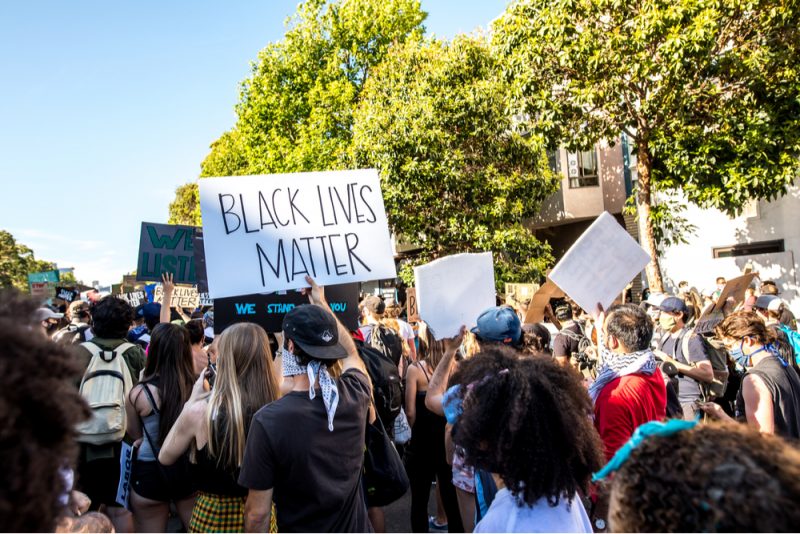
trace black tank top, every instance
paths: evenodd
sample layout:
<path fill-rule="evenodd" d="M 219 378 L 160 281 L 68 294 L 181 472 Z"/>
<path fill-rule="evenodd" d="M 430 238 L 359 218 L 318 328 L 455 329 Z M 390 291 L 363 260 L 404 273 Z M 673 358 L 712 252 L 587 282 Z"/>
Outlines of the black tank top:
<path fill-rule="evenodd" d="M 762 379 L 770 392 L 773 403 L 775 433 L 785 438 L 796 440 L 800 439 L 800 377 L 794 369 L 783 362 L 775 355 L 764 359 L 746 373 L 755 375 Z M 736 417 L 743 421 L 746 417 L 745 405 L 741 389 L 740 388 L 736 401 Z"/>
<path fill-rule="evenodd" d="M 444 434 L 446 421 L 443 417 L 433 413 L 425 406 L 425 402 L 427 391 L 418 391 L 415 398 L 416 416 L 412 430 L 412 436 L 409 446 L 409 451 L 415 452 L 433 454 L 440 449 L 444 450 Z M 422 370 L 429 382 L 430 378 L 423 365 L 419 363 L 414 366 Z"/>
<path fill-rule="evenodd" d="M 208 444 L 202 449 L 197 451 L 194 469 L 194 475 L 197 482 L 198 490 L 207 493 L 225 496 L 246 497 L 249 489 L 243 487 L 238 484 L 240 468 L 232 469 L 217 464 L 217 458 L 208 455 Z M 224 435 L 227 427 L 227 420 L 225 413 L 221 411 L 218 416 L 218 423 L 220 431 L 220 435 Z M 250 423 L 252 416 L 252 412 L 248 409 L 245 418 L 245 437 L 249 432 Z"/>

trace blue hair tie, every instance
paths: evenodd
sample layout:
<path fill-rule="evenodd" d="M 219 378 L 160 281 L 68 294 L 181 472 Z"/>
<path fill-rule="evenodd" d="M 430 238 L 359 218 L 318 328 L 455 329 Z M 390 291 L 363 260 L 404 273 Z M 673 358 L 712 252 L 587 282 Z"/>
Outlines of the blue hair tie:
<path fill-rule="evenodd" d="M 678 419 L 671 419 L 664 422 L 653 421 L 642 424 L 635 430 L 631 438 L 617 451 L 609 462 L 599 471 L 592 476 L 592 482 L 597 482 L 602 480 L 612 473 L 618 470 L 629 458 L 633 450 L 639 446 L 646 438 L 653 436 L 669 436 L 684 430 L 688 430 L 693 428 L 697 425 L 699 418 L 689 421 Z"/>

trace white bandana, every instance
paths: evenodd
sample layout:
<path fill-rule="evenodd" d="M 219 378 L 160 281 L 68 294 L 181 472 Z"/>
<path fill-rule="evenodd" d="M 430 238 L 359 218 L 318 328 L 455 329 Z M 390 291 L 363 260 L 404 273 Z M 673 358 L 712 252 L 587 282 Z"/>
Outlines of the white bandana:
<path fill-rule="evenodd" d="M 625 354 L 614 354 L 606 347 L 601 333 L 598 333 L 599 340 L 598 344 L 600 351 L 602 362 L 598 369 L 597 377 L 588 389 L 591 398 L 594 404 L 602 390 L 608 383 L 620 377 L 637 373 L 652 375 L 656 370 L 658 366 L 654 353 L 651 349 Z"/>
<path fill-rule="evenodd" d="M 338 389 L 336 383 L 328 372 L 327 365 L 318 360 L 311 360 L 307 366 L 303 366 L 299 364 L 296 357 L 290 352 L 282 348 L 282 372 L 283 376 L 294 376 L 306 374 L 309 379 L 309 398 L 313 400 L 316 396 L 315 386 L 318 376 L 323 399 L 327 414 L 329 431 L 333 431 L 333 419 L 338 405 L 339 397 Z"/>

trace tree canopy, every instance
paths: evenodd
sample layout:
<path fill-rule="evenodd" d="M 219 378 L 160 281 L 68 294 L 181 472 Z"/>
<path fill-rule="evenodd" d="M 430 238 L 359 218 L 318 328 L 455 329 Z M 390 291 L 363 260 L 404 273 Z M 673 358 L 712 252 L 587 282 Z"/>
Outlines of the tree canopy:
<path fill-rule="evenodd" d="M 0 288 L 14 287 L 23 291 L 28 291 L 28 273 L 40 272 L 55 269 L 55 264 L 53 263 L 36 259 L 32 250 L 22 243 L 18 243 L 12 234 L 4 230 L 0 230 Z"/>
<path fill-rule="evenodd" d="M 651 288 L 662 290 L 651 213 L 653 191 L 680 190 L 690 200 L 703 207 L 716 207 L 733 215 L 751 198 L 773 198 L 784 193 L 797 176 L 800 147 L 799 4 L 784 0 L 646 0 L 633 4 L 610 0 L 516 0 L 494 25 L 493 44 L 504 59 L 504 70 L 518 97 L 518 109 L 529 118 L 529 128 L 546 136 L 551 146 L 562 144 L 570 148 L 585 148 L 602 139 L 611 140 L 625 132 L 636 147 L 638 178 L 637 203 L 641 241 L 653 258 L 647 272 Z"/>
<path fill-rule="evenodd" d="M 371 69 L 381 62 L 391 45 L 423 33 L 426 14 L 421 9 L 419 0 L 307 0 L 299 5 L 296 14 L 287 21 L 287 32 L 282 40 L 268 45 L 259 52 L 250 76 L 242 82 L 236 124 L 211 145 L 211 151 L 201 165 L 201 177 L 345 169 L 352 139 L 353 114 Z M 190 208 L 197 200 L 197 184 L 186 184 L 190 187 L 179 188 L 170 209 L 170 220 L 193 220 L 198 225 L 201 219 Z"/>
<path fill-rule="evenodd" d="M 412 40 L 394 48 L 368 80 L 356 116 L 354 131 L 354 157 L 357 166 L 374 166 L 380 170 L 387 215 L 392 229 L 423 248 L 415 263 L 457 252 L 494 251 L 497 283 L 538 279 L 552 260 L 549 246 L 538 241 L 524 223 L 538 211 L 539 203 L 557 189 L 559 181 L 549 169 L 541 138 L 515 131 L 508 99 L 510 94 L 508 84 L 499 77 L 496 61 L 483 37 L 459 36 L 451 42 L 435 40 Z M 412 277 L 406 268 L 405 278 Z"/>

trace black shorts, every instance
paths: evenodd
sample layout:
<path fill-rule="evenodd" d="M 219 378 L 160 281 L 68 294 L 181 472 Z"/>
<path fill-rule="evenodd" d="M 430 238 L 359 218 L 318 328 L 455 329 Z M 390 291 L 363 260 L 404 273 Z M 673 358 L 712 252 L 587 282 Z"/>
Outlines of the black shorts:
<path fill-rule="evenodd" d="M 98 446 L 81 444 L 78 466 L 76 487 L 91 499 L 91 510 L 96 511 L 102 503 L 108 506 L 120 506 L 116 501 L 120 470 L 121 443 Z"/>
<path fill-rule="evenodd" d="M 135 461 L 132 468 L 132 488 L 138 495 L 154 501 L 167 502 L 182 500 L 189 497 L 196 492 L 197 488 L 185 455 L 175 464 L 171 466 L 160 465 L 155 461 Z"/>

